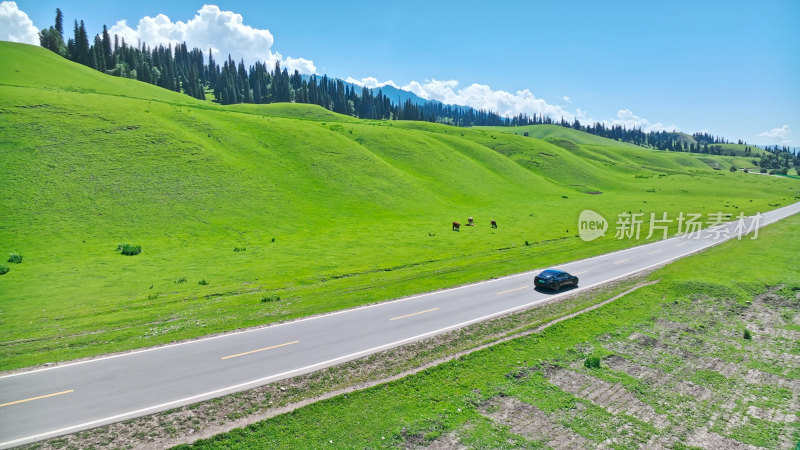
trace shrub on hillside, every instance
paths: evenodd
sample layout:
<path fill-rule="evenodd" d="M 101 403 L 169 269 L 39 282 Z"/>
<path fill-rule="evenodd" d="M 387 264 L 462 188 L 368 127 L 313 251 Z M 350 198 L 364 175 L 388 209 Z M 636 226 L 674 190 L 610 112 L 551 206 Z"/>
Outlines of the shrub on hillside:
<path fill-rule="evenodd" d="M 23 259 L 22 255 L 21 255 L 17 253 L 12 253 L 9 255 L 8 262 L 14 263 L 18 263 L 16 264 L 22 263 L 22 259 Z"/>
<path fill-rule="evenodd" d="M 584 362 L 584 366 L 587 368 L 600 368 L 601 362 L 601 358 L 598 356 L 590 355 L 592 356 L 587 357 L 585 361 Z"/>
<path fill-rule="evenodd" d="M 204 279 L 203 279 L 198 282 L 199 285 L 203 285 L 204 286 L 210 284 Z"/>
<path fill-rule="evenodd" d="M 117 250 L 121 252 L 121 254 L 130 256 L 137 255 L 141 253 L 142 249 L 141 245 L 135 245 L 126 243 L 126 244 L 119 244 Z"/>
<path fill-rule="evenodd" d="M 752 340 L 752 336 L 749 330 L 745 328 L 743 334 L 743 338 L 746 340 Z"/>
<path fill-rule="evenodd" d="M 9 272 L 10 271 L 10 267 L 6 265 L 0 265 L 0 275 L 3 275 Z"/>
<path fill-rule="evenodd" d="M 730 169 L 731 172 L 736 172 L 737 170 L 736 166 L 731 166 Z"/>
<path fill-rule="evenodd" d="M 279 297 L 277 294 L 273 294 L 268 296 L 264 296 L 259 300 L 263 303 L 271 302 L 275 302 L 280 300 L 280 295 Z"/>

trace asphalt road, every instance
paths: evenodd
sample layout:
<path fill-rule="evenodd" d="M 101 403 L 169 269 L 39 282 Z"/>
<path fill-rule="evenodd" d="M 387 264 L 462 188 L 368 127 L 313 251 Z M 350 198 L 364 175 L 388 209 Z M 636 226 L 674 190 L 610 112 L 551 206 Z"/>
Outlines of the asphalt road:
<path fill-rule="evenodd" d="M 557 294 L 533 289 L 533 275 L 541 269 L 474 284 L 256 329 L 80 362 L 13 374 L 0 377 L 0 448 L 6 448 L 152 413 L 246 389 L 309 372 L 527 307 L 554 297 L 588 289 L 673 260 L 722 242 L 709 233 L 704 232 L 697 238 L 677 237 L 558 266 L 580 277 L 580 287 Z M 762 214 L 760 220 L 746 219 L 747 228 L 755 221 L 761 227 L 800 211 L 800 203 Z M 735 221 L 727 225 L 728 234 L 735 234 Z M 610 225 L 609 233 L 614 234 L 614 226 Z"/>

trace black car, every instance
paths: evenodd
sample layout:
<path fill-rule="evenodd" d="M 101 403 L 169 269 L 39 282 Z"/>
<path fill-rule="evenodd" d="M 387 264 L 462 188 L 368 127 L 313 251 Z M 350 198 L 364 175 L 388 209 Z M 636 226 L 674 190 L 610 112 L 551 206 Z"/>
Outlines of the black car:
<path fill-rule="evenodd" d="M 578 277 L 569 274 L 569 273 L 562 271 L 549 269 L 542 272 L 535 277 L 534 282 L 535 287 L 547 288 L 553 290 L 559 290 L 565 286 L 571 286 L 576 287 L 578 284 Z"/>

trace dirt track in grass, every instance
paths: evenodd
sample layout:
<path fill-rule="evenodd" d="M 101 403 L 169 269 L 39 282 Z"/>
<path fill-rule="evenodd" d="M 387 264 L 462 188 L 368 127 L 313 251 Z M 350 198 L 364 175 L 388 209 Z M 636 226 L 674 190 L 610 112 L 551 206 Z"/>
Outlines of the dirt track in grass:
<path fill-rule="evenodd" d="M 482 415 L 511 435 L 528 439 L 535 446 L 555 448 L 605 448 L 613 446 L 651 448 L 671 448 L 682 445 L 706 448 L 794 448 L 800 438 L 800 339 L 800 292 L 782 293 L 779 285 L 744 305 L 728 300 L 698 295 L 685 302 L 667 306 L 649 321 L 577 346 L 577 352 L 569 359 L 542 362 L 515 375 L 513 394 L 494 397 L 478 408 Z M 584 366 L 585 357 L 598 353 L 603 355 L 600 368 L 592 369 Z M 448 435 L 452 448 L 464 445 Z M 752 339 L 744 339 L 744 328 L 750 331 Z M 466 436 L 470 430 L 450 434 Z M 545 396 L 534 395 L 543 391 L 552 393 Z"/>

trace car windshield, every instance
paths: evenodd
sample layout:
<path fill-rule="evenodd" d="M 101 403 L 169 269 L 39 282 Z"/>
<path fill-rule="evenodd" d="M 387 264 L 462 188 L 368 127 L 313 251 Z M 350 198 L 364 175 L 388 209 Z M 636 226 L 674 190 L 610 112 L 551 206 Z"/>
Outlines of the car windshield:
<path fill-rule="evenodd" d="M 539 277 L 544 278 L 551 278 L 561 273 L 563 273 L 562 272 L 551 270 L 546 270 L 539 274 Z"/>

